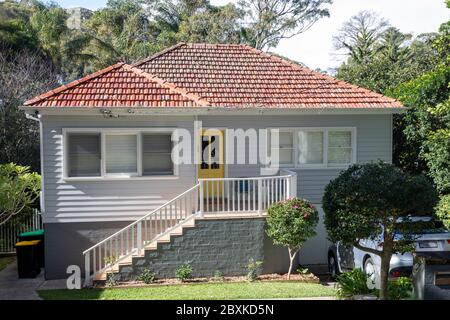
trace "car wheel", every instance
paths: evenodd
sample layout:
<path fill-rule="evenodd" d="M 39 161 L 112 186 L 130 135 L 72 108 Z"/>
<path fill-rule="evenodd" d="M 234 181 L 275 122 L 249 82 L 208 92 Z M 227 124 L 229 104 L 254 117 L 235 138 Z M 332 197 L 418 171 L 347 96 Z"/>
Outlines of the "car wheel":
<path fill-rule="evenodd" d="M 375 266 L 372 259 L 370 257 L 366 259 L 364 263 L 364 272 L 366 273 L 367 277 L 367 287 L 370 289 L 375 289 L 376 285 L 377 276 L 376 273 Z"/>
<path fill-rule="evenodd" d="M 328 258 L 328 265 L 329 273 L 330 273 L 332 278 L 334 278 L 339 274 L 339 270 L 336 258 L 335 258 L 334 254 L 330 254 Z"/>

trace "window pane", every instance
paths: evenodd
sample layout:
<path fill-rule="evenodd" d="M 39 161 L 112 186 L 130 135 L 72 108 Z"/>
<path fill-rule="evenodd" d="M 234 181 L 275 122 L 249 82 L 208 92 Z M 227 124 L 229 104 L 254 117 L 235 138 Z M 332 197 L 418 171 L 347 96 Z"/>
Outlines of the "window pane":
<path fill-rule="evenodd" d="M 272 145 L 271 152 L 272 157 L 274 157 L 275 152 L 278 152 L 279 159 L 278 164 L 283 165 L 293 164 L 293 132 L 278 132 L 278 149 L 275 143 Z M 276 139 L 276 136 L 273 132 L 273 137 L 270 139 Z M 275 164 L 275 159 L 273 159 L 273 164 Z"/>
<path fill-rule="evenodd" d="M 142 138 L 143 154 L 142 160 L 143 164 L 143 175 L 173 175 L 173 165 L 171 157 L 172 145 L 171 134 L 144 134 Z"/>
<path fill-rule="evenodd" d="M 219 164 L 220 160 L 219 157 L 220 155 L 219 136 L 211 136 L 210 138 L 211 140 L 210 149 L 211 169 L 219 169 Z"/>
<path fill-rule="evenodd" d="M 323 132 L 303 131 L 299 131 L 299 164 L 323 164 Z"/>
<path fill-rule="evenodd" d="M 279 144 L 280 148 L 292 148 L 293 144 L 293 136 L 292 132 L 279 132 Z"/>
<path fill-rule="evenodd" d="M 144 134 L 142 143 L 143 145 L 143 151 L 144 153 L 149 152 L 160 152 L 171 153 L 172 142 L 171 141 L 171 135 L 169 134 L 154 134 L 152 135 L 148 134 Z"/>
<path fill-rule="evenodd" d="M 69 134 L 67 139 L 68 143 L 68 177 L 100 176 L 101 153 L 100 144 L 100 134 L 94 133 L 78 133 L 76 134 Z"/>
<path fill-rule="evenodd" d="M 351 132 L 349 131 L 330 131 L 329 134 L 329 139 L 328 146 L 331 147 L 351 147 Z"/>
<path fill-rule="evenodd" d="M 292 164 L 292 158 L 293 150 L 291 149 L 280 149 L 279 152 L 279 164 Z"/>
<path fill-rule="evenodd" d="M 328 163 L 331 164 L 347 164 L 351 163 L 352 156 L 352 152 L 351 148 L 330 148 L 328 152 Z"/>
<path fill-rule="evenodd" d="M 348 164 L 352 162 L 352 136 L 351 131 L 329 131 L 328 152 L 328 164 Z"/>
<path fill-rule="evenodd" d="M 149 154 L 144 154 L 143 161 L 143 175 L 168 175 L 173 174 L 173 166 L 170 154 L 147 153 Z"/>
<path fill-rule="evenodd" d="M 106 173 L 137 173 L 137 136 L 133 134 L 128 135 L 105 135 L 105 154 Z"/>

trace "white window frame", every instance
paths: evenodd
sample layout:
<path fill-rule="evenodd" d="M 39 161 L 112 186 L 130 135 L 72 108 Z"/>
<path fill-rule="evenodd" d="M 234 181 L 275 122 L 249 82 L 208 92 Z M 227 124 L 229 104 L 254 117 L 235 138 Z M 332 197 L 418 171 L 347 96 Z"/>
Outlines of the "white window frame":
<path fill-rule="evenodd" d="M 279 130 L 279 132 L 284 132 L 289 131 L 293 132 L 294 150 L 293 154 L 294 159 L 292 164 L 288 165 L 279 165 L 280 168 L 317 169 L 344 169 L 357 162 L 357 131 L 356 127 L 283 127 L 279 128 L 273 127 L 268 128 L 270 136 L 268 140 L 269 150 L 272 150 L 271 145 L 271 134 L 272 130 Z M 323 162 L 319 164 L 299 164 L 299 145 L 298 132 L 302 132 L 323 132 Z M 328 149 L 329 131 L 342 131 L 351 132 L 351 147 L 352 149 L 351 162 L 346 164 L 328 164 Z"/>
<path fill-rule="evenodd" d="M 326 160 L 325 164 L 330 168 L 345 168 L 355 163 L 356 163 L 357 159 L 356 155 L 357 151 L 356 146 L 356 128 L 352 127 L 353 128 L 327 128 L 326 133 L 326 138 L 324 138 L 324 139 L 326 143 Z M 328 150 L 329 132 L 331 131 L 342 131 L 349 132 L 350 130 L 351 136 L 351 162 L 346 164 L 328 164 Z"/>
<path fill-rule="evenodd" d="M 142 171 L 140 167 L 142 166 L 141 140 L 141 136 L 140 132 L 136 132 L 128 131 L 130 132 L 118 131 L 108 131 L 101 133 L 101 176 L 110 177 L 134 177 L 142 175 Z M 136 142 L 137 146 L 136 150 L 137 154 L 136 161 L 137 161 L 136 166 L 137 170 L 136 172 L 122 173 L 106 173 L 106 137 L 109 136 L 114 136 L 114 135 L 118 136 L 125 135 L 134 135 L 136 138 Z"/>
<path fill-rule="evenodd" d="M 296 132 L 294 128 L 271 128 L 268 137 L 269 137 L 268 142 L 270 154 L 271 157 L 272 155 L 272 151 L 273 149 L 271 144 L 272 138 L 272 130 L 278 130 L 278 134 L 283 133 L 291 133 L 292 137 L 292 158 L 290 163 L 288 164 L 279 164 L 279 167 L 285 168 L 289 168 L 294 166 L 295 164 L 295 159 L 297 159 L 297 150 L 298 138 Z"/>
<path fill-rule="evenodd" d="M 173 175 L 143 175 L 142 164 L 142 134 L 157 133 L 166 133 L 172 135 L 172 141 L 177 141 L 178 137 L 175 132 L 176 128 L 91 128 L 63 128 L 62 131 L 63 139 L 62 143 L 63 159 L 62 163 L 63 169 L 63 180 L 68 181 L 94 181 L 129 180 L 163 180 L 178 179 L 179 176 L 178 159 L 174 159 L 173 164 Z M 68 174 L 68 137 L 70 133 L 100 133 L 101 145 L 100 144 L 101 150 L 100 176 L 84 177 L 70 177 Z M 137 174 L 117 173 L 106 173 L 106 156 L 105 148 L 106 150 L 105 139 L 106 135 L 137 135 Z"/>
<path fill-rule="evenodd" d="M 169 177 L 174 175 L 178 175 L 178 170 L 175 174 L 176 166 L 172 161 L 172 170 L 173 174 L 171 175 L 144 175 L 143 160 L 143 150 L 142 146 L 143 140 L 143 135 L 146 134 L 152 133 L 157 134 L 165 134 L 169 133 L 169 132 L 151 131 L 153 132 L 145 131 L 141 131 L 139 135 L 138 144 L 139 142 L 139 149 L 138 154 L 140 158 L 138 161 L 138 165 L 139 175 L 143 177 L 155 177 L 153 176 Z M 172 144 L 171 147 L 171 151 L 172 153 L 172 149 L 174 140 L 178 142 L 178 136 L 176 133 L 170 132 L 172 134 L 171 140 Z"/>

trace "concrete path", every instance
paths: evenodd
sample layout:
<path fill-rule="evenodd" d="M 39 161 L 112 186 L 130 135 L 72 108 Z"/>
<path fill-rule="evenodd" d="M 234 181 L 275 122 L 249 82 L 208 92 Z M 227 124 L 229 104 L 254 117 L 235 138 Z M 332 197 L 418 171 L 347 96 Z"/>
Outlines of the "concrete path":
<path fill-rule="evenodd" d="M 16 261 L 14 261 L 0 272 L 0 300 L 41 300 L 35 290 L 40 287 L 45 280 L 44 279 L 43 272 L 34 279 L 18 279 L 17 266 Z"/>
<path fill-rule="evenodd" d="M 45 281 L 43 269 L 41 272 L 35 279 L 19 279 L 18 277 L 16 260 L 14 261 L 0 272 L 0 300 L 41 300 L 36 291 L 39 289 L 58 289 L 65 288 L 65 280 L 59 280 Z"/>

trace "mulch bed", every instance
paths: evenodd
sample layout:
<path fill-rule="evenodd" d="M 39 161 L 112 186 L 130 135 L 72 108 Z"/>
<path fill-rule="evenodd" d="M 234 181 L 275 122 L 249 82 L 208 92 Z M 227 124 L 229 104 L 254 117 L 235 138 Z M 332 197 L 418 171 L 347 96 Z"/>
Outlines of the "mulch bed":
<path fill-rule="evenodd" d="M 156 279 L 150 284 L 146 284 L 140 281 L 136 281 L 120 282 L 114 287 L 128 287 L 151 286 L 167 285 L 186 284 L 215 283 L 249 282 L 246 276 L 225 276 L 218 278 L 205 278 L 207 277 L 199 278 L 192 278 L 182 282 L 176 278 Z M 318 283 L 320 282 L 318 277 L 311 273 L 307 274 L 291 274 L 289 281 L 286 274 L 277 274 L 269 274 L 261 275 L 254 281 L 263 282 L 268 282 L 272 281 L 281 282 L 291 282 L 314 283 Z M 106 286 L 98 284 L 94 287 L 99 288 L 103 288 Z"/>

